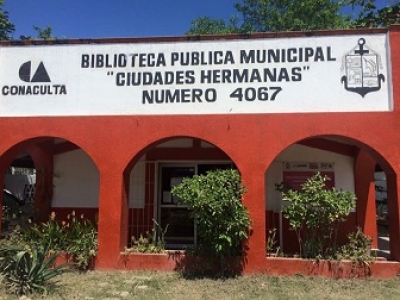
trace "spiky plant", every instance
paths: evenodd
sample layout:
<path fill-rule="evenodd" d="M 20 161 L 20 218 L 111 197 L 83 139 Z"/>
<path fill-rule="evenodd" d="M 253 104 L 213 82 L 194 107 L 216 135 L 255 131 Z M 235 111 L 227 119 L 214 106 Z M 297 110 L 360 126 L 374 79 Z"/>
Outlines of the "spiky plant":
<path fill-rule="evenodd" d="M 49 254 L 48 247 L 38 247 L 35 246 L 31 247 L 20 248 L 14 247 L 6 247 L 0 249 L 0 272 L 3 276 L 3 282 L 5 285 L 7 292 L 19 295 L 24 295 L 37 292 L 42 293 L 48 293 L 48 288 L 49 280 L 57 276 L 67 272 L 71 272 L 72 270 L 68 268 L 66 264 L 55 266 L 55 261 L 59 254 L 56 252 Z"/>

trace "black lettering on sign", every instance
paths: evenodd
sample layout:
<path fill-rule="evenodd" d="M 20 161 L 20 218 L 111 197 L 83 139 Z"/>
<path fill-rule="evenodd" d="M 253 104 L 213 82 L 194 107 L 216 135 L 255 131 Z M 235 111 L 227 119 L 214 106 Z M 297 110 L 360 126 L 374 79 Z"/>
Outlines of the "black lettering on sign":
<path fill-rule="evenodd" d="M 250 87 L 248 88 L 244 88 L 238 87 L 240 88 L 236 88 L 230 95 L 230 98 L 235 98 L 240 102 L 244 100 L 247 101 L 252 101 L 257 100 L 262 101 L 266 101 L 268 100 L 273 101 L 275 100 L 277 95 L 283 89 L 280 87 L 264 87 L 254 88 Z"/>
<path fill-rule="evenodd" d="M 334 61 L 337 59 L 332 56 L 332 50 L 330 46 L 326 47 L 306 47 L 294 48 L 280 49 L 242 50 L 240 52 L 240 64 L 254 64 L 277 63 L 282 63 L 287 62 L 291 63 L 298 62 L 308 62 L 315 61 L 313 62 Z"/>
<path fill-rule="evenodd" d="M 166 66 L 166 62 L 165 57 L 163 53 L 133 53 L 135 54 L 131 54 L 131 67 L 157 67 Z"/>
<path fill-rule="evenodd" d="M 111 55 L 107 54 L 82 54 L 81 59 L 81 68 L 123 68 L 127 66 L 127 58 L 125 54 L 115 54 Z"/>
<path fill-rule="evenodd" d="M 171 72 L 173 71 L 159 72 L 120 72 L 116 74 L 116 86 L 123 86 L 156 85 L 171 85 L 175 84 L 179 85 L 188 84 L 193 84 L 195 81 L 195 74 L 194 70 L 189 70 L 185 71 L 179 71 Z"/>
<path fill-rule="evenodd" d="M 212 88 L 203 90 L 201 89 L 178 89 L 144 90 L 142 93 L 142 104 L 164 104 L 192 103 L 215 102 L 217 99 L 217 91 Z"/>
<path fill-rule="evenodd" d="M 171 65 L 173 66 L 177 65 L 184 66 L 198 66 L 211 65 L 234 64 L 235 62 L 234 57 L 232 51 L 203 51 L 199 52 L 196 51 L 192 52 L 171 52 Z"/>
<path fill-rule="evenodd" d="M 61 84 L 56 84 L 52 85 L 28 85 L 14 86 L 10 86 L 6 85 L 2 87 L 2 95 L 6 96 L 10 95 L 14 96 L 15 95 L 21 96 L 38 95 L 65 95 L 67 94 L 67 90 L 65 85 Z"/>

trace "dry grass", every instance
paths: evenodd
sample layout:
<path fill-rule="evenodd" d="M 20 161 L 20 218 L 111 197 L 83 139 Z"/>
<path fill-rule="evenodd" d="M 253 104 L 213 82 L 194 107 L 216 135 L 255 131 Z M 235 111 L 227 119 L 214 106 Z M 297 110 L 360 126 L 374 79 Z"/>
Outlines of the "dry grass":
<path fill-rule="evenodd" d="M 172 299 L 216 299 L 220 300 L 231 299 L 277 299 L 281 300 L 310 299 L 333 299 L 337 300 L 376 299 L 400 299 L 400 279 L 384 280 L 363 280 L 359 279 L 349 280 L 337 280 L 321 278 L 310 278 L 298 276 L 289 277 L 257 276 L 247 276 L 225 279 L 194 278 L 190 279 L 182 278 L 178 273 L 134 272 L 129 271 L 108 272 L 95 271 L 84 274 L 63 274 L 49 296 L 30 295 L 30 299 L 109 299 L 161 299 L 165 300 Z M 6 294 L 4 289 L 0 289 L 0 299 L 18 299 L 18 297 Z"/>

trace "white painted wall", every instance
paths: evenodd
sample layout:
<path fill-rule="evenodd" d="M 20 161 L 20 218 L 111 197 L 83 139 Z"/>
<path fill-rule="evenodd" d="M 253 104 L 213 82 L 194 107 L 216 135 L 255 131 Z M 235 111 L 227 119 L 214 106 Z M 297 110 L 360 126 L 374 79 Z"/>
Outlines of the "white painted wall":
<path fill-rule="evenodd" d="M 367 34 L 353 35 L 234 40 L 169 42 L 158 43 L 152 42 L 142 43 L 12 46 L 0 47 L 0 117 L 24 116 L 73 116 L 96 115 L 176 115 L 270 113 L 392 111 L 392 100 L 391 93 L 392 81 L 389 70 L 388 34 Z M 340 79 L 345 75 L 351 89 L 361 85 L 354 80 L 354 65 L 350 60 L 362 46 L 369 54 L 363 57 L 376 66 L 368 83 L 375 87 L 381 86 L 374 92 L 363 96 L 346 88 Z M 49 77 L 52 82 L 31 82 L 35 72 Z M 270 59 L 256 59 L 258 53 L 264 54 L 275 53 Z M 129 79 L 133 73 L 142 79 L 133 81 Z M 20 72 L 26 76 L 23 82 L 19 76 Z M 378 73 L 384 77 L 384 81 L 377 78 Z"/>
<path fill-rule="evenodd" d="M 282 180 L 282 162 L 334 162 L 335 182 L 335 188 L 355 192 L 354 171 L 354 162 L 353 158 L 335 153 L 295 144 L 291 146 L 280 154 L 270 166 L 265 177 L 265 183 L 267 198 L 266 204 L 267 210 L 280 211 L 281 207 L 281 197 L 279 192 L 275 191 L 275 183 L 280 183 Z"/>
<path fill-rule="evenodd" d="M 54 161 L 54 179 L 53 177 L 54 186 L 53 207 L 74 207 L 97 208 L 99 201 L 99 173 L 96 166 L 87 154 L 81 150 L 76 150 L 55 156 Z M 131 171 L 130 178 L 129 208 L 143 208 L 145 201 L 145 156 L 143 156 Z"/>
<path fill-rule="evenodd" d="M 140 209 L 144 208 L 145 204 L 145 175 L 146 165 L 145 156 L 142 156 L 141 158 L 132 169 L 130 176 L 129 200 L 129 207 L 132 208 Z"/>
<path fill-rule="evenodd" d="M 96 166 L 89 156 L 84 151 L 80 149 L 54 156 L 54 175 L 53 182 L 54 186 L 53 193 L 54 191 L 52 206 L 55 207 L 74 207 L 97 208 L 99 203 L 99 172 Z"/>

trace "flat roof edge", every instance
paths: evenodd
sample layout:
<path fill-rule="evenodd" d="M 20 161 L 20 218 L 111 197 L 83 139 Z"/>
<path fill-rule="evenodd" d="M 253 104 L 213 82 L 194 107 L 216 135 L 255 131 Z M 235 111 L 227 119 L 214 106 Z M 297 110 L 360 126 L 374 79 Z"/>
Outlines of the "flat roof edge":
<path fill-rule="evenodd" d="M 19 41 L 21 40 L 8 41 L 4 40 L 0 42 L 0 46 L 55 45 L 96 44 L 113 44 L 136 43 L 151 43 L 174 42 L 190 42 L 205 41 L 228 40 L 259 39 L 287 38 L 294 37 L 319 37 L 328 36 L 349 35 L 372 34 L 386 33 L 389 31 L 400 31 L 400 24 L 395 25 L 391 25 L 387 28 L 373 28 L 330 30 L 301 31 L 291 32 L 268 32 L 241 34 L 206 35 L 188 36 L 171 36 L 149 37 L 126 37 L 104 38 L 91 38 L 69 39 L 41 40 L 29 40 Z"/>

